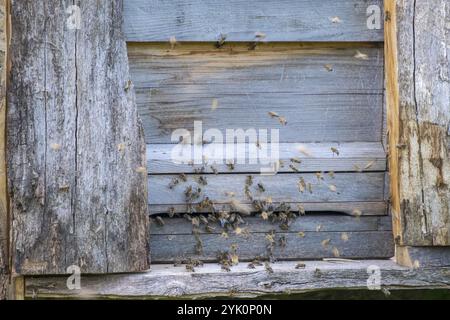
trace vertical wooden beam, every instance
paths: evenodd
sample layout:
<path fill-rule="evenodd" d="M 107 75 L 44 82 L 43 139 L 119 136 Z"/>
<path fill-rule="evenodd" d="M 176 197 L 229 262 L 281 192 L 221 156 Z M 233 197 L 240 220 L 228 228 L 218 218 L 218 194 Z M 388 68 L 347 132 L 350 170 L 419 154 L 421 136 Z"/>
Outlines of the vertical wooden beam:
<path fill-rule="evenodd" d="M 407 265 L 414 264 L 408 246 L 416 247 L 433 246 L 450 246 L 450 139 L 449 135 L 450 115 L 450 33 L 449 28 L 450 6 L 447 0 L 420 1 L 416 0 L 385 0 L 385 38 L 387 111 L 392 212 L 394 233 L 397 246 L 397 259 L 399 263 Z"/>
<path fill-rule="evenodd" d="M 6 299 L 8 291 L 9 277 L 9 230 L 8 207 L 7 185 L 6 162 L 6 102 L 6 94 L 8 67 L 7 60 L 8 62 L 7 51 L 9 39 L 8 24 L 9 0 L 0 0 L 0 300 Z"/>
<path fill-rule="evenodd" d="M 19 275 L 34 274 L 66 274 L 68 266 L 77 265 L 83 273 L 109 273 L 142 271 L 149 267 L 148 223 L 147 206 L 146 146 L 135 102 L 134 90 L 129 75 L 126 44 L 122 32 L 122 16 L 123 0 L 98 1 L 94 0 L 12 0 L 11 5 L 12 33 L 10 50 L 11 68 L 8 92 L 8 118 L 7 135 L 8 185 L 10 197 L 10 210 L 14 223 L 12 227 L 12 272 Z"/>

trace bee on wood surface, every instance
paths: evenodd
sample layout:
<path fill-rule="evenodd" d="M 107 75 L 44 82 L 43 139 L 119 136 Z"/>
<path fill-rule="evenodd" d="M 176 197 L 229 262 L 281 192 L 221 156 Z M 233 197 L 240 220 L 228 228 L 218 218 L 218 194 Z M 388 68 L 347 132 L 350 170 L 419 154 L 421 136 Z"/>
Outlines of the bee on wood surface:
<path fill-rule="evenodd" d="M 274 272 L 274 271 L 270 265 L 270 263 L 269 262 L 265 262 L 264 267 L 265 265 L 265 269 L 269 274 L 273 274 Z"/>
<path fill-rule="evenodd" d="M 219 173 L 217 169 L 218 168 L 213 167 L 215 166 L 210 166 L 210 168 L 213 173 L 213 174 L 217 175 Z"/>
<path fill-rule="evenodd" d="M 185 173 L 181 173 L 179 176 L 179 180 L 184 181 L 182 182 L 187 182 L 187 177 Z"/>
<path fill-rule="evenodd" d="M 169 208 L 168 213 L 169 218 L 173 218 L 175 215 L 175 209 L 176 208 L 173 207 Z"/>
<path fill-rule="evenodd" d="M 246 183 L 245 181 L 246 186 L 252 186 L 253 184 L 253 176 L 249 175 L 246 177 Z"/>
<path fill-rule="evenodd" d="M 169 183 L 168 188 L 172 190 L 173 189 L 181 182 L 176 178 L 172 178 L 171 182 Z"/>
<path fill-rule="evenodd" d="M 156 220 L 157 224 L 161 227 L 165 225 L 165 223 L 162 217 L 158 216 L 157 215 Z"/>
<path fill-rule="evenodd" d="M 300 192 L 303 193 L 304 193 L 304 190 L 305 192 L 307 186 L 305 181 L 303 177 L 301 177 L 299 178 L 298 187 Z"/>
<path fill-rule="evenodd" d="M 295 269 L 305 269 L 306 267 L 307 266 L 303 263 L 297 263 L 295 267 Z"/>
<path fill-rule="evenodd" d="M 323 173 L 324 172 L 318 172 L 315 174 L 319 182 L 322 180 L 324 180 Z"/>
<path fill-rule="evenodd" d="M 341 235 L 341 240 L 345 242 L 349 240 L 349 237 L 347 233 L 345 232 L 344 231 Z"/>
<path fill-rule="evenodd" d="M 257 186 L 258 190 L 261 192 L 265 192 L 266 191 L 264 185 L 262 183 L 258 183 Z"/>
<path fill-rule="evenodd" d="M 340 253 L 338 248 L 337 247 L 333 247 L 332 252 L 335 258 L 339 258 L 340 257 Z"/>
<path fill-rule="evenodd" d="M 321 242 L 322 247 L 327 248 L 331 241 L 331 239 L 326 239 Z"/>
<path fill-rule="evenodd" d="M 227 165 L 228 169 L 231 171 L 235 170 L 235 166 L 233 162 L 228 162 Z"/>
<path fill-rule="evenodd" d="M 324 65 L 324 67 L 328 72 L 332 72 L 333 70 L 333 66 L 331 64 L 328 64 Z"/>
<path fill-rule="evenodd" d="M 340 154 L 339 150 L 335 147 L 332 147 L 330 148 L 333 154 L 334 156 L 334 154 L 338 156 L 340 155 Z"/>
<path fill-rule="evenodd" d="M 361 60 L 367 60 L 369 59 L 367 54 L 365 54 L 361 52 L 358 50 L 356 50 L 356 52 L 354 56 L 354 58 Z"/>
<path fill-rule="evenodd" d="M 306 210 L 305 210 L 304 206 L 299 204 L 298 206 L 297 204 L 298 211 L 301 216 L 304 216 L 306 214 Z"/>
<path fill-rule="evenodd" d="M 289 167 L 295 172 L 299 173 L 301 171 L 297 168 L 292 164 L 290 164 Z"/>
<path fill-rule="evenodd" d="M 301 159 L 300 159 L 296 157 L 292 158 L 289 160 L 293 163 L 301 164 L 302 163 Z"/>
<path fill-rule="evenodd" d="M 200 176 L 199 178 L 198 176 L 197 182 L 201 185 L 205 186 L 208 185 L 207 178 L 204 176 Z"/>
<path fill-rule="evenodd" d="M 329 177 L 332 179 L 336 178 L 335 177 L 335 172 L 333 171 L 329 171 L 331 172 L 328 172 Z"/>
<path fill-rule="evenodd" d="M 285 236 L 281 236 L 279 239 L 279 245 L 281 248 L 285 248 L 287 245 L 287 240 Z"/>

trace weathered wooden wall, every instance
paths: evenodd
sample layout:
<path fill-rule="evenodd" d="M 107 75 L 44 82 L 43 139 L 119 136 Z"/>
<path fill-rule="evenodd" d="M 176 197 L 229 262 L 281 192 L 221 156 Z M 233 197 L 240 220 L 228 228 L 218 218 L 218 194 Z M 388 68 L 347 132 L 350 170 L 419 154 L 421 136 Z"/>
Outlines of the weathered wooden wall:
<path fill-rule="evenodd" d="M 9 261 L 8 246 L 9 242 L 8 211 L 8 207 L 6 167 L 6 109 L 6 94 L 7 72 L 8 23 L 8 6 L 9 4 L 7 0 L 0 0 L 0 300 L 5 299 L 8 291 L 9 277 Z"/>
<path fill-rule="evenodd" d="M 391 189 L 395 236 L 398 244 L 408 246 L 450 246 L 450 240 L 450 130 L 450 31 L 449 26 L 450 6 L 447 0 L 434 0 L 426 1 L 404 0 L 400 1 L 388 0 L 386 4 L 386 68 L 390 155 Z"/>
<path fill-rule="evenodd" d="M 123 0 L 107 1 L 55 1 L 15 0 L 11 2 L 12 31 L 11 54 L 12 59 L 8 114 L 8 170 L 13 226 L 13 271 L 20 274 L 66 273 L 67 266 L 78 265 L 83 273 L 126 272 L 148 269 L 148 242 L 145 144 L 128 72 L 126 45 L 121 31 Z"/>

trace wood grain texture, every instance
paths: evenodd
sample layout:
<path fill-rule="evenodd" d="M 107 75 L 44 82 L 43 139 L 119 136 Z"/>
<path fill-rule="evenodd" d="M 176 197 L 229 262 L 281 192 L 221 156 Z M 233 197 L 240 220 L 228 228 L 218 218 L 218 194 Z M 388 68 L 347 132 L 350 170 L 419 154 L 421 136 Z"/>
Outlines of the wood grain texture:
<path fill-rule="evenodd" d="M 280 223 L 265 221 L 258 216 L 244 218 L 245 222 L 239 226 L 244 232 L 239 235 L 231 230 L 227 232 L 229 238 L 224 238 L 222 234 L 226 230 L 217 223 L 209 223 L 213 230 L 205 231 L 203 224 L 199 229 L 199 234 L 203 244 L 203 252 L 199 255 L 196 250 L 197 239 L 194 235 L 192 223 L 183 218 L 165 219 L 165 225 L 161 226 L 155 223 L 151 224 L 150 238 L 152 259 L 153 263 L 173 262 L 190 258 L 206 261 L 217 261 L 217 252 L 229 252 L 233 243 L 238 246 L 237 253 L 241 261 L 250 261 L 259 256 L 266 257 L 268 242 L 266 235 L 273 231 L 275 242 L 274 258 L 282 260 L 303 259 L 317 259 L 337 256 L 351 258 L 388 258 L 394 256 L 394 243 L 390 225 L 391 217 L 355 217 L 325 214 L 308 214 L 291 221 L 288 231 L 280 228 Z M 287 240 L 286 247 L 280 247 L 279 241 L 283 237 Z M 323 240 L 330 242 L 324 245 Z"/>
<path fill-rule="evenodd" d="M 322 261 L 305 261 L 305 269 L 295 269 L 297 262 L 280 262 L 272 264 L 273 274 L 267 273 L 262 266 L 252 270 L 247 268 L 247 264 L 242 263 L 232 268 L 232 272 L 224 272 L 218 264 L 207 264 L 197 269 L 195 273 L 188 273 L 184 266 L 174 267 L 170 265 L 154 265 L 149 272 L 134 274 L 90 276 L 84 277 L 82 291 L 71 291 L 67 289 L 65 277 L 26 277 L 26 298 L 73 298 L 84 299 L 89 298 L 106 299 L 129 298 L 152 299 L 165 297 L 180 298 L 200 298 L 223 297 L 234 298 L 238 297 L 253 298 L 259 296 L 303 292 L 310 290 L 327 289 L 367 289 L 368 271 L 369 266 L 379 266 L 381 273 L 381 287 L 388 289 L 408 288 L 425 289 L 438 288 L 447 289 L 450 284 L 450 268 L 426 268 L 412 269 L 399 266 L 390 260 L 365 260 L 339 264 Z"/>
<path fill-rule="evenodd" d="M 158 0 L 127 0 L 125 4 L 125 32 L 127 41 L 166 41 L 174 35 L 179 41 L 216 41 L 221 34 L 226 35 L 228 41 L 254 41 L 257 32 L 266 34 L 266 41 L 383 41 L 383 30 L 369 30 L 367 26 L 367 8 L 371 5 L 378 5 L 382 8 L 382 0 L 344 0 L 336 1 L 330 0 L 314 1 L 310 0 L 256 1 L 232 0 L 225 2 L 218 0 L 209 0 L 203 1 L 187 0 L 162 1 Z"/>
<path fill-rule="evenodd" d="M 13 268 L 17 274 L 63 274 L 70 265 L 78 265 L 84 273 L 124 272 L 139 271 L 148 268 L 147 202 L 145 166 L 145 146 L 142 129 L 138 118 L 133 90 L 126 86 L 129 80 L 125 41 L 122 34 L 122 1 L 77 1 L 82 19 L 78 29 L 70 28 L 68 23 L 71 1 L 52 1 L 13 0 L 12 5 L 11 85 L 9 89 L 8 128 L 8 172 L 12 214 L 14 219 L 13 234 Z"/>
<path fill-rule="evenodd" d="M 287 242 L 285 247 L 274 246 L 273 257 L 278 260 L 319 259 L 336 257 L 332 250 L 337 249 L 341 258 L 360 259 L 383 258 L 391 258 L 394 254 L 394 243 L 391 231 L 384 231 L 348 232 L 349 241 L 342 241 L 340 232 L 305 232 L 305 237 L 301 238 L 295 233 L 277 233 L 275 237 L 277 243 L 282 236 Z M 257 257 L 267 257 L 267 246 L 266 233 L 253 233 L 248 236 L 239 236 L 231 234 L 225 239 L 217 235 L 201 234 L 200 238 L 203 244 L 201 255 L 196 253 L 196 238 L 192 235 L 153 236 L 150 243 L 152 262 L 174 262 L 190 257 L 203 261 L 217 261 L 218 251 L 230 251 L 233 244 L 238 245 L 237 254 L 243 261 L 250 261 Z M 324 241 L 329 241 L 329 245 L 323 246 Z"/>
<path fill-rule="evenodd" d="M 415 246 L 450 245 L 450 154 L 448 146 L 448 128 L 450 120 L 449 102 L 450 98 L 450 65 L 448 21 L 450 9 L 446 0 L 419 1 L 409 0 L 407 1 L 388 1 L 387 6 L 391 19 L 386 23 L 387 34 L 386 38 L 388 63 L 387 67 L 390 146 L 390 167 L 391 171 L 394 229 L 398 244 Z M 430 37 L 430 29 L 434 33 Z"/>
<path fill-rule="evenodd" d="M 401 264 L 412 268 L 435 267 L 450 267 L 450 247 L 443 247 L 445 246 L 437 247 L 420 247 L 400 246 L 396 246 L 396 258 Z"/>
<path fill-rule="evenodd" d="M 384 202 L 384 174 L 380 172 L 366 172 L 364 173 L 336 173 L 334 178 L 325 175 L 323 180 L 319 180 L 315 174 L 302 174 L 294 173 L 269 176 L 253 176 L 254 184 L 250 189 L 254 199 L 266 199 L 271 196 L 275 203 L 281 202 L 300 203 L 304 204 L 308 203 L 347 202 Z M 208 184 L 204 186 L 198 185 L 203 190 L 198 202 L 202 201 L 204 196 L 208 197 L 213 203 L 229 205 L 233 199 L 252 210 L 251 203 L 244 191 L 247 174 L 232 174 L 208 175 L 206 179 Z M 150 212 L 154 214 L 153 205 L 169 207 L 173 205 L 181 205 L 186 203 L 184 192 L 188 186 L 196 187 L 199 175 L 188 175 L 188 182 L 183 182 L 171 190 L 169 186 L 173 178 L 177 178 L 177 175 L 149 175 L 149 200 Z M 312 193 L 306 188 L 304 192 L 299 191 L 298 183 L 302 177 L 306 184 L 311 184 Z M 258 182 L 264 186 L 265 192 L 258 191 L 257 186 Z M 330 186 L 336 187 L 336 192 L 331 190 Z M 234 193 L 234 198 L 229 197 L 230 192 Z"/>
<path fill-rule="evenodd" d="M 0 300 L 6 299 L 9 285 L 9 229 L 8 206 L 7 184 L 6 161 L 6 109 L 7 105 L 6 101 L 8 66 L 8 52 L 9 28 L 8 24 L 9 14 L 9 4 L 7 0 L 0 0 Z"/>
<path fill-rule="evenodd" d="M 174 130 L 182 128 L 193 131 L 194 121 L 202 121 L 204 130 L 215 128 L 222 130 L 225 136 L 225 129 L 280 129 L 280 142 L 348 142 L 358 141 L 379 142 L 382 132 L 383 84 L 383 50 L 379 45 L 347 44 L 303 44 L 299 43 L 263 44 L 252 51 L 244 44 L 229 44 L 218 50 L 211 44 L 178 44 L 172 51 L 169 44 L 131 44 L 128 48 L 132 76 L 136 87 L 138 109 L 143 120 L 147 143 L 173 143 L 171 136 Z M 282 126 L 277 119 L 269 117 L 268 112 L 275 112 L 287 119 L 289 124 Z M 354 58 L 357 51 L 367 54 L 367 60 Z"/>
<path fill-rule="evenodd" d="M 247 144 L 236 144 L 236 150 L 245 150 L 241 153 L 233 153 L 232 157 L 226 157 L 226 144 L 213 143 L 204 145 L 195 145 L 181 144 L 176 147 L 172 144 L 147 144 L 147 164 L 149 174 L 178 173 L 194 173 L 196 169 L 204 167 L 207 173 L 212 173 L 214 168 L 219 173 L 230 173 L 226 162 L 233 158 L 235 164 L 234 173 L 260 173 L 262 169 L 270 168 L 270 163 L 274 163 L 275 154 L 271 144 L 260 144 L 260 146 Z M 386 154 L 381 143 L 354 142 L 356 143 L 318 143 L 314 144 L 282 143 L 278 144 L 279 159 L 283 165 L 278 168 L 277 172 L 293 172 L 290 167 L 291 159 L 301 160 L 301 164 L 294 164 L 302 172 L 309 172 L 332 171 L 336 172 L 349 171 L 386 171 Z M 202 159 L 201 163 L 192 165 L 188 161 L 193 160 L 198 148 L 198 159 Z M 335 155 L 330 148 L 335 148 L 339 150 L 339 156 Z M 180 155 L 187 155 L 187 161 L 175 161 L 182 160 Z M 310 153 L 306 155 L 299 150 L 306 150 Z"/>

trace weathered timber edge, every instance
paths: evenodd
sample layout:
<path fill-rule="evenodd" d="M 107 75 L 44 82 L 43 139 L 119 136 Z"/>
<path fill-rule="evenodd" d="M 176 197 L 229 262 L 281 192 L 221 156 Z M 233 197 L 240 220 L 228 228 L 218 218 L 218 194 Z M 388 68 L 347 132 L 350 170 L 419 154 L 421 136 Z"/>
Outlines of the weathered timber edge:
<path fill-rule="evenodd" d="M 275 273 L 269 274 L 263 266 L 248 270 L 247 265 L 242 263 L 232 268 L 232 272 L 224 272 L 218 264 L 206 264 L 202 267 L 197 268 L 194 273 L 187 272 L 184 266 L 176 267 L 169 265 L 153 265 L 151 271 L 142 273 L 115 275 L 103 275 L 81 276 L 81 290 L 76 291 L 67 290 L 65 277 L 34 276 L 26 278 L 25 291 L 25 298 L 77 298 L 81 299 L 92 298 L 104 299 L 125 298 L 155 299 L 174 298 L 244 297 L 254 297 L 267 295 L 300 293 L 313 290 L 328 289 L 367 289 L 367 282 L 370 275 L 369 268 L 379 267 L 381 272 L 381 287 L 388 289 L 409 289 L 450 288 L 450 268 L 425 268 L 413 269 L 399 266 L 390 260 L 363 260 L 347 262 L 307 261 L 304 269 L 295 269 L 296 262 L 279 262 L 271 265 Z"/>

